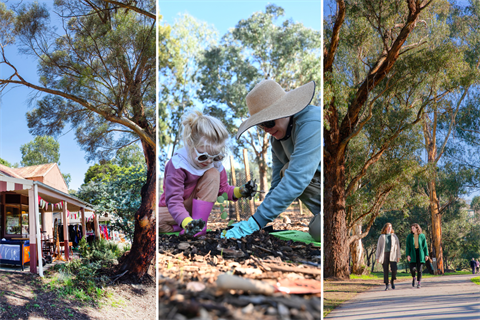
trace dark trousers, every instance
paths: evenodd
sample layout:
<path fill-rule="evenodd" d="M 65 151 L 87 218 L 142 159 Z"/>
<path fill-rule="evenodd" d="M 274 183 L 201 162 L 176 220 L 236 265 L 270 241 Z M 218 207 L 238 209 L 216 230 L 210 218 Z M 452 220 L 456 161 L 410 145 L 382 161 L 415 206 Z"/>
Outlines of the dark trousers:
<path fill-rule="evenodd" d="M 382 267 L 383 265 L 384 277 L 384 283 L 387 284 L 389 283 L 389 265 L 390 267 L 392 272 L 392 276 L 391 281 L 396 280 L 397 268 L 397 262 L 395 261 L 390 261 L 390 251 L 384 253 L 384 261 Z"/>
<path fill-rule="evenodd" d="M 416 253 L 416 262 L 414 263 L 410 262 L 410 269 L 412 277 L 415 277 L 417 274 L 417 281 L 421 281 L 423 265 L 424 264 L 420 262 L 420 254 L 419 249 L 415 249 Z"/>
<path fill-rule="evenodd" d="M 476 272 L 476 266 L 473 266 L 472 269 L 472 274 L 475 274 Z"/>

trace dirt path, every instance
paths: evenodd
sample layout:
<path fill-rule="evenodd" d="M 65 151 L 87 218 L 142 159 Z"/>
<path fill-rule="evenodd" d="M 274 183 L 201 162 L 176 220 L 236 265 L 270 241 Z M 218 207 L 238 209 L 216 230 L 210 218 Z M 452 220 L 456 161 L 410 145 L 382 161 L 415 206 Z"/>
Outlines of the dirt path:
<path fill-rule="evenodd" d="M 378 319 L 465 319 L 480 319 L 480 287 L 469 280 L 477 275 L 456 275 L 454 276 L 444 276 L 428 278 L 422 281 L 422 289 L 413 288 L 410 281 L 406 281 L 396 284 L 396 290 L 385 291 L 383 284 L 374 287 L 370 290 L 360 294 L 337 308 L 328 315 L 326 319 L 360 320 L 365 319 L 373 320 Z"/>
<path fill-rule="evenodd" d="M 0 271 L 0 319 L 27 319 L 31 320 L 48 319 L 144 319 L 156 319 L 156 309 L 155 288 L 154 284 L 148 286 L 142 285 L 119 284 L 108 288 L 111 297 L 102 301 L 99 306 L 84 303 L 69 297 L 59 297 L 54 292 L 43 289 L 42 280 L 38 276 L 27 273 L 16 273 Z"/>

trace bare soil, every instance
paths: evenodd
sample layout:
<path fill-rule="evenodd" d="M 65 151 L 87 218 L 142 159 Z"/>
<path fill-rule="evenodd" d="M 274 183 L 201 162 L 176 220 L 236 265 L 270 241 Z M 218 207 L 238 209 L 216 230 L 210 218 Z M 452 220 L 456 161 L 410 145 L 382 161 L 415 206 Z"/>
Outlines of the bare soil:
<path fill-rule="evenodd" d="M 217 276 L 228 272 L 245 279 L 252 279 L 271 284 L 283 279 L 296 280 L 312 280 L 319 288 L 321 284 L 320 263 L 321 248 L 299 242 L 281 240 L 262 230 L 241 239 L 220 239 L 220 233 L 226 226 L 225 220 L 220 219 L 219 214 L 213 212 L 207 228 L 214 230 L 203 237 L 195 238 L 180 236 L 159 235 L 159 250 L 157 260 L 159 268 L 159 319 L 174 319 L 178 320 L 189 319 L 265 319 L 320 319 L 321 311 L 321 293 L 295 295 L 277 292 L 269 296 L 260 295 L 241 290 L 221 290 L 216 285 Z M 293 230 L 308 231 L 308 224 L 312 216 L 292 213 L 287 213 L 288 218 L 279 218 L 271 224 L 274 230 Z"/>
<path fill-rule="evenodd" d="M 156 319 L 156 296 L 155 283 L 151 280 L 139 285 L 126 283 L 121 283 L 112 285 L 106 288 L 111 294 L 111 298 L 105 299 L 96 303 L 84 303 L 71 297 L 59 296 L 54 292 L 42 287 L 46 280 L 27 272 L 10 272 L 0 271 L 0 319 L 27 319 L 31 320 L 50 319 Z"/>

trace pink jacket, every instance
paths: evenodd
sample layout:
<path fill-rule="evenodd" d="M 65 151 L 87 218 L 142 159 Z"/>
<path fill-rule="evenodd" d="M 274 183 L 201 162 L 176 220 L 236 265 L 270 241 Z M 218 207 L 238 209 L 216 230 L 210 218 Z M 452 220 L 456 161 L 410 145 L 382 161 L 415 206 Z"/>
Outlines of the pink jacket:
<path fill-rule="evenodd" d="M 162 207 L 168 207 L 168 210 L 179 226 L 183 220 L 190 215 L 184 206 L 184 202 L 193 192 L 201 176 L 192 174 L 187 170 L 183 168 L 175 168 L 171 160 L 169 160 L 165 168 L 164 183 L 163 188 L 164 192 L 161 196 L 159 206 Z M 218 194 L 219 195 L 227 192 L 229 200 L 234 200 L 234 186 L 229 186 L 225 168 L 222 167 L 222 171 L 220 173 L 220 186 Z"/>

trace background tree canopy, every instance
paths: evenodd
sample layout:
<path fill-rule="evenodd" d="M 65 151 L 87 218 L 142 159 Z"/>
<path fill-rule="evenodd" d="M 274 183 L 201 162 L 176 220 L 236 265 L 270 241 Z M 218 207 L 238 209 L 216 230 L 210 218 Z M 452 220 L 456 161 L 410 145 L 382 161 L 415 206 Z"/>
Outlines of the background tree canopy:
<path fill-rule="evenodd" d="M 233 137 L 236 132 L 240 123 L 248 117 L 248 109 L 245 102 L 245 97 L 261 80 L 272 79 L 278 82 L 285 91 L 290 91 L 310 81 L 314 81 L 319 85 L 321 81 L 320 62 L 321 37 L 320 32 L 306 27 L 289 19 L 279 22 L 280 18 L 285 15 L 284 9 L 273 4 L 267 6 L 264 12 L 256 12 L 246 19 L 238 22 L 236 27 L 223 36 L 218 45 L 214 45 L 203 52 L 198 61 L 199 70 L 197 80 L 201 86 L 197 92 L 199 100 L 205 104 L 205 112 L 222 120 Z M 256 128 L 252 128 L 233 144 L 233 152 L 241 160 L 241 149 L 247 148 L 254 153 L 254 160 L 258 166 L 260 179 L 260 190 L 267 190 L 267 164 L 269 144 L 268 134 Z M 317 90 L 314 99 L 311 104 L 318 105 L 320 98 L 320 90 Z"/>

